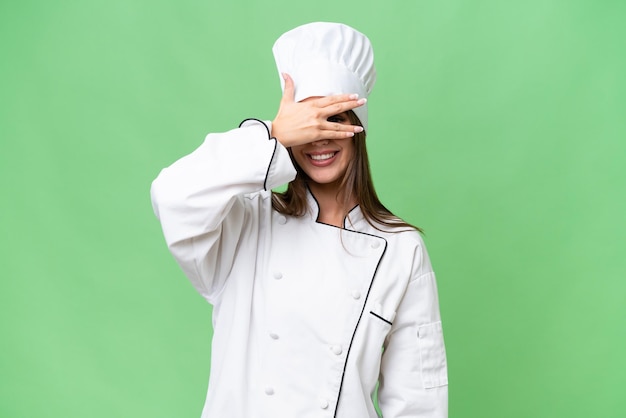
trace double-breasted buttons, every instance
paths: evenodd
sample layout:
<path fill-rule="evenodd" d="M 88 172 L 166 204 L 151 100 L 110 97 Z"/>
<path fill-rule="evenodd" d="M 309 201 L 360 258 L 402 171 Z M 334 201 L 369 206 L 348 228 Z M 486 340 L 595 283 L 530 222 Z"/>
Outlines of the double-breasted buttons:
<path fill-rule="evenodd" d="M 371 242 L 371 247 L 372 249 L 376 249 L 380 246 L 380 242 L 378 240 Z"/>
<path fill-rule="evenodd" d="M 274 394 L 274 389 L 271 387 L 269 386 L 265 388 L 265 394 L 269 396 L 275 395 Z"/>
<path fill-rule="evenodd" d="M 278 340 L 279 339 L 279 335 L 278 334 L 274 332 L 270 332 L 269 335 L 270 338 L 274 340 Z"/>
<path fill-rule="evenodd" d="M 279 216 L 278 219 L 278 223 L 281 225 L 285 225 L 287 222 L 287 218 L 284 216 Z"/>
<path fill-rule="evenodd" d="M 327 399 L 321 398 L 319 400 L 319 405 L 321 409 L 327 409 L 329 407 L 329 403 Z"/>
<path fill-rule="evenodd" d="M 273 273 L 273 275 L 274 279 L 278 280 L 282 279 L 283 275 L 281 272 L 277 271 Z"/>
<path fill-rule="evenodd" d="M 331 351 L 336 355 L 341 355 L 343 351 L 341 346 L 339 345 L 334 345 L 330 347 Z"/>
<path fill-rule="evenodd" d="M 358 300 L 361 298 L 361 293 L 357 290 L 355 290 L 351 292 L 351 295 L 353 299 Z"/>

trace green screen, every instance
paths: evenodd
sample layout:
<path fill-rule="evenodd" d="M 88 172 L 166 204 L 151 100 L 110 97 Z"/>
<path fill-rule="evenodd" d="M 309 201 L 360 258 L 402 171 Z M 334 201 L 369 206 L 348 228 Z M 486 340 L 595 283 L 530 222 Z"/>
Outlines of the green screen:
<path fill-rule="evenodd" d="M 271 52 L 273 42 L 283 31 L 316 20 L 345 22 L 370 36 L 376 55 L 378 81 L 369 102 L 369 148 L 375 183 L 383 202 L 397 214 L 422 227 L 438 279 L 449 365 L 451 417 L 480 418 L 623 417 L 626 412 L 626 138 L 626 2 L 606 0 L 456 1 L 176 1 L 121 0 L 48 2 L 27 0 L 0 4 L 0 336 L 0 416 L 9 418 L 200 417 L 209 374 L 211 307 L 195 292 L 169 254 L 150 204 L 149 186 L 159 170 L 197 147 L 207 133 L 232 129 L 247 117 L 273 119 L 280 99 L 279 81 Z"/>

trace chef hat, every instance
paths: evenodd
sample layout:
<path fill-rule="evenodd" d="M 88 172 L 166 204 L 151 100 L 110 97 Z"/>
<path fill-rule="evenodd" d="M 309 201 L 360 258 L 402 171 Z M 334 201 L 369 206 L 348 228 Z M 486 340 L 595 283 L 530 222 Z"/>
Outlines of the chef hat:
<path fill-rule="evenodd" d="M 376 75 L 373 59 L 373 52 L 369 39 L 363 34 L 344 24 L 321 22 L 314 22 L 297 27 L 280 36 L 273 46 L 273 52 L 279 74 L 288 73 L 294 81 L 295 89 L 295 101 L 300 101 L 312 96 L 324 96 L 337 94 L 356 93 L 362 98 L 368 98 L 376 79 Z M 367 131 L 368 118 L 367 104 L 353 109 Z M 284 81 L 281 75 L 281 87 L 284 92 Z"/>

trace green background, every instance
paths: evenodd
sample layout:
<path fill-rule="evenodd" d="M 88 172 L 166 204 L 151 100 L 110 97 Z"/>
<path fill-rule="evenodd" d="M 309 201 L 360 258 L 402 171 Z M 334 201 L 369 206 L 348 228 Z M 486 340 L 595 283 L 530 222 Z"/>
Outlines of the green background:
<path fill-rule="evenodd" d="M 368 34 L 374 45 L 379 78 L 370 100 L 369 144 L 375 180 L 381 199 L 397 214 L 423 227 L 438 279 L 449 363 L 451 418 L 626 417 L 626 96 L 626 3 L 622 1 L 529 0 L 423 1 L 164 1 L 130 0 L 44 2 L 27 0 L 0 4 L 0 417 L 199 417 L 204 400 L 210 359 L 210 308 L 188 283 L 168 252 L 149 201 L 149 185 L 160 169 L 198 146 L 206 133 L 231 129 L 246 117 L 273 119 L 281 94 L 271 51 L 274 39 L 294 26 L 314 20 L 342 21 Z"/>

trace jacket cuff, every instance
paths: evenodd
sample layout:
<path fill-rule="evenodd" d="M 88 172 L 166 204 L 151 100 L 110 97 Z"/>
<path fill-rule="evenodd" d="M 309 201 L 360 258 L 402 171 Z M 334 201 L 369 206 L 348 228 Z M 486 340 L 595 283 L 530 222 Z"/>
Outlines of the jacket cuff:
<path fill-rule="evenodd" d="M 275 138 L 271 136 L 271 121 L 264 121 L 257 119 L 251 118 L 243 120 L 239 126 L 241 128 L 261 129 L 262 126 L 266 133 L 267 139 L 274 142 L 274 150 L 268 166 L 263 187 L 266 191 L 283 185 L 293 180 L 297 173 L 288 150 Z"/>

